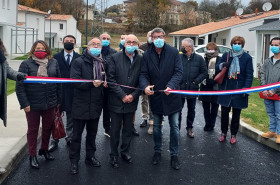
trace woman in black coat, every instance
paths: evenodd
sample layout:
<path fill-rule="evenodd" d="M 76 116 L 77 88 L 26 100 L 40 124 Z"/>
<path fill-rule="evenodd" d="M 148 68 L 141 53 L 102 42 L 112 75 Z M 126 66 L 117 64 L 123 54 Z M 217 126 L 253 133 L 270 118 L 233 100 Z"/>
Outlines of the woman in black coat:
<path fill-rule="evenodd" d="M 207 52 L 206 50 L 205 56 L 205 60 L 208 73 L 207 78 L 201 83 L 200 87 L 200 91 L 213 91 L 218 90 L 218 84 L 214 82 L 214 79 L 217 73 L 215 70 L 215 66 L 217 62 L 218 62 L 220 58 L 218 55 L 218 50 L 217 45 L 213 42 L 211 42 L 206 45 Z M 217 104 L 217 96 L 215 95 L 203 95 L 198 98 L 202 103 L 204 112 L 204 116 L 205 122 L 204 131 L 212 131 L 214 128 L 216 120 L 219 104 Z"/>
<path fill-rule="evenodd" d="M 61 84 L 51 83 L 24 83 L 23 81 L 19 81 L 16 85 L 16 91 L 17 95 L 21 108 L 25 110 L 28 126 L 27 136 L 28 148 L 29 146 L 30 163 L 31 167 L 38 169 L 39 165 L 36 155 L 37 151 L 37 140 L 38 132 L 40 124 L 40 119 L 42 116 L 42 129 L 41 146 L 39 151 L 39 155 L 44 155 L 46 160 L 54 160 L 54 157 L 49 154 L 48 149 L 49 141 L 54 121 L 57 108 L 61 103 Z M 58 64 L 56 60 L 52 58 L 51 51 L 48 46 L 44 41 L 40 40 L 34 43 L 31 49 L 28 59 L 22 62 L 18 70 L 30 76 L 49 77 L 60 77 L 60 72 Z"/>

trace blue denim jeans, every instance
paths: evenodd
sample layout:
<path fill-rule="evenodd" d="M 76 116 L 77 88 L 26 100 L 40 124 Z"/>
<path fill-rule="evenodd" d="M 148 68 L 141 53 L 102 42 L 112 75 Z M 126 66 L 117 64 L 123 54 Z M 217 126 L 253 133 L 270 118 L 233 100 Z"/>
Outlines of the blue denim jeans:
<path fill-rule="evenodd" d="M 269 116 L 269 130 L 272 132 L 276 132 L 278 136 L 279 134 L 280 136 L 280 101 L 269 100 L 265 99 L 264 102 L 268 116 Z"/>
<path fill-rule="evenodd" d="M 171 156 L 176 155 L 178 155 L 179 136 L 179 112 L 178 112 L 170 115 L 168 115 L 169 122 L 170 128 L 170 144 L 169 149 L 170 147 L 170 152 Z M 162 125 L 163 115 L 157 114 L 153 114 L 154 121 L 153 130 L 153 134 L 154 142 L 155 146 L 154 147 L 155 152 L 161 152 L 162 150 Z"/>

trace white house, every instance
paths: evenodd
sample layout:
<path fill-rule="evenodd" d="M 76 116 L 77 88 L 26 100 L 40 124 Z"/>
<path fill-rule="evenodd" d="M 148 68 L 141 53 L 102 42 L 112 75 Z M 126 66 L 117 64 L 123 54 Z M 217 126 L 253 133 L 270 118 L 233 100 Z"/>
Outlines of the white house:
<path fill-rule="evenodd" d="M 45 40 L 48 44 L 51 37 L 51 47 L 54 48 L 63 48 L 62 41 L 63 41 L 63 37 L 67 35 L 73 35 L 76 39 L 76 45 L 77 47 L 81 47 L 81 33 L 77 28 L 77 22 L 75 18 L 71 15 L 67 15 L 51 14 L 47 19 L 46 17 L 45 32 Z"/>
<path fill-rule="evenodd" d="M 17 20 L 17 7 L 18 1 L 16 0 L 1 0 L 0 3 L 0 37 L 2 40 L 6 48 L 8 53 L 10 54 L 12 50 L 13 45 L 15 45 L 15 40 L 13 43 L 12 40 L 12 30 L 16 28 Z"/>
<path fill-rule="evenodd" d="M 249 31 L 249 27 L 250 28 L 262 25 L 265 19 L 278 18 L 279 10 L 275 10 L 273 11 L 263 12 L 255 14 L 250 14 L 239 16 L 235 16 L 224 19 L 220 21 L 215 22 L 211 22 L 197 26 L 174 32 L 169 34 L 173 37 L 173 45 L 179 50 L 181 46 L 181 42 L 184 38 L 189 37 L 194 40 L 196 45 L 206 44 L 211 41 L 222 45 L 230 46 L 231 39 L 235 36 L 241 36 L 245 38 L 245 44 L 244 49 L 246 50 L 253 56 L 255 55 L 256 35 L 256 31 Z M 255 78 L 257 75 L 257 63 L 254 57 L 254 64 Z"/>
<path fill-rule="evenodd" d="M 42 11 L 25 6 L 21 5 L 18 5 L 18 16 L 17 23 L 19 27 L 20 25 L 19 29 L 17 29 L 15 33 L 17 42 L 17 46 L 15 49 L 14 53 L 25 53 L 29 52 L 33 44 L 36 40 L 44 40 L 45 26 L 45 17 L 47 13 Z M 33 28 L 31 29 L 26 29 L 28 30 L 20 29 L 22 27 Z"/>

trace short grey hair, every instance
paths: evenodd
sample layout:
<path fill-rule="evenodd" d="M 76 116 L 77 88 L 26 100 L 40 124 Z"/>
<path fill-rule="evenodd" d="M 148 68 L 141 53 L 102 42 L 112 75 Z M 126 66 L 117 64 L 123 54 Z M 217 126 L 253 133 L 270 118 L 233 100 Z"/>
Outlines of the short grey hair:
<path fill-rule="evenodd" d="M 139 45 L 139 41 L 136 35 L 132 34 L 130 34 L 126 36 L 125 41 L 126 42 L 127 42 L 127 38 L 130 36 L 131 36 L 135 37 Z"/>
<path fill-rule="evenodd" d="M 151 31 L 151 35 L 152 37 L 154 33 L 163 33 L 165 36 L 165 31 L 161 28 L 157 28 L 159 27 L 155 28 Z"/>
<path fill-rule="evenodd" d="M 111 38 L 110 34 L 108 34 L 108 32 L 105 32 L 103 33 L 98 37 L 102 40 L 101 36 L 105 34 L 107 34 L 111 40 Z"/>
<path fill-rule="evenodd" d="M 193 39 L 189 38 L 185 38 L 182 40 L 182 44 L 185 42 L 187 42 L 189 46 L 192 46 L 192 51 L 193 49 L 192 53 L 196 52 L 195 51 L 194 43 Z"/>

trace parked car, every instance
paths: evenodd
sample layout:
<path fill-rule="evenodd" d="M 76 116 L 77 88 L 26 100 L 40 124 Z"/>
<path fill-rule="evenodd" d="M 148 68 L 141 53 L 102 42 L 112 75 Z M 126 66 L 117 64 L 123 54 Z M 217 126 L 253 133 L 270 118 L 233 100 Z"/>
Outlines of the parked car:
<path fill-rule="evenodd" d="M 195 46 L 195 52 L 203 57 L 205 56 L 206 50 L 206 45 L 197 45 L 199 46 Z M 228 52 L 231 48 L 227 46 L 221 45 L 217 45 L 218 49 L 218 54 L 220 57 L 224 54 L 222 53 Z"/>

